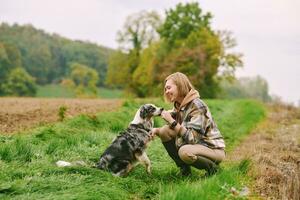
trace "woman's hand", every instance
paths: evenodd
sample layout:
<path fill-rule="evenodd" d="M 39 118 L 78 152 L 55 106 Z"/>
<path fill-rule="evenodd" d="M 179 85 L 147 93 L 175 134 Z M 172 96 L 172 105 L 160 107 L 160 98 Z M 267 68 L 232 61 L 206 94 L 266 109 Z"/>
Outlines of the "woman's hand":
<path fill-rule="evenodd" d="M 163 112 L 162 110 L 161 116 L 167 123 L 171 124 L 174 120 L 171 115 L 170 112 L 164 110 Z"/>
<path fill-rule="evenodd" d="M 150 140 L 153 140 L 155 136 L 159 134 L 160 129 L 158 128 L 152 128 L 150 135 Z"/>

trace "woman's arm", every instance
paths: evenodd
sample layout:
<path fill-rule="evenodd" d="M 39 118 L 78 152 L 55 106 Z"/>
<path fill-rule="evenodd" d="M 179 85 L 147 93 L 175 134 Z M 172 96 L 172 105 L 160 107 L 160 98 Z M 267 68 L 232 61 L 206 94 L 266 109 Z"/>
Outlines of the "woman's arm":
<path fill-rule="evenodd" d="M 161 116 L 169 125 L 169 127 L 175 122 L 177 121 L 172 117 L 171 113 L 167 111 L 163 111 L 161 114 Z M 172 127 L 172 128 L 177 134 L 182 132 L 186 132 L 187 129 L 183 126 L 181 124 L 177 123 L 176 126 Z"/>

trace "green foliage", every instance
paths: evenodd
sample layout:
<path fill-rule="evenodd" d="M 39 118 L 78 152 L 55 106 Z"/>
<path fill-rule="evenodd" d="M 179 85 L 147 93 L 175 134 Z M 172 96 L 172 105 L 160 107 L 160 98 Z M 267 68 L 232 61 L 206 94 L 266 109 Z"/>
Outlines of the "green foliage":
<path fill-rule="evenodd" d="M 172 105 L 167 105 L 160 100 L 150 99 L 143 100 L 127 100 L 119 111 L 113 112 L 101 113 L 96 116 L 90 116 L 82 115 L 63 122 L 34 129 L 22 135 L 6 136 L 0 136 L 0 199 L 7 199 L 228 199 L 233 198 L 229 191 L 232 186 L 239 190 L 247 182 L 246 173 L 250 163 L 246 160 L 239 163 L 226 166 L 221 165 L 222 169 L 217 175 L 205 179 L 202 171 L 193 169 L 193 176 L 184 180 L 176 174 L 178 170 L 164 149 L 159 139 L 154 140 L 147 149 L 147 153 L 152 163 L 152 174 L 148 175 L 142 166 L 138 166 L 125 178 L 115 177 L 108 173 L 92 167 L 101 154 L 120 130 L 124 129 L 134 116 L 136 110 L 142 103 L 151 102 L 168 109 Z M 232 149 L 242 137 L 248 133 L 258 122 L 263 116 L 263 106 L 254 101 L 233 101 L 209 100 L 207 102 L 217 123 L 226 139 L 227 146 Z M 74 161 L 83 160 L 88 166 L 79 166 L 60 168 L 55 165 L 57 160 Z M 161 126 L 166 122 L 156 119 L 156 126 Z"/>
<path fill-rule="evenodd" d="M 241 98 L 250 98 L 260 100 L 264 102 L 268 102 L 271 100 L 271 96 L 269 95 L 269 91 L 268 84 L 266 80 L 259 76 L 255 76 L 257 77 L 244 77 L 232 80 L 233 81 L 224 80 L 221 82 L 221 86 L 222 92 L 217 96 L 220 98 L 232 99 Z"/>
<path fill-rule="evenodd" d="M 59 121 L 63 121 L 65 118 L 65 114 L 67 110 L 67 107 L 65 106 L 60 106 L 59 109 L 58 113 L 59 119 Z"/>
<path fill-rule="evenodd" d="M 4 45 L 3 43 L 7 56 L 7 58 L 9 62 L 10 67 L 13 67 L 22 66 L 21 55 L 20 51 L 19 50 L 15 45 L 4 43 Z"/>
<path fill-rule="evenodd" d="M 75 63 L 70 64 L 71 71 L 69 76 L 69 80 L 73 83 L 77 97 L 85 97 L 83 96 L 96 97 L 97 95 L 97 83 L 99 79 L 99 77 L 97 71 L 87 66 L 81 64 Z"/>
<path fill-rule="evenodd" d="M 210 100 L 208 104 L 212 114 L 226 142 L 226 149 L 230 150 L 240 142 L 256 125 L 258 123 L 265 117 L 266 110 L 261 102 L 250 100 L 222 100 L 224 101 L 216 100 Z M 225 103 L 222 105 L 219 103 L 221 102 Z"/>
<path fill-rule="evenodd" d="M 118 32 L 118 41 L 121 47 L 124 52 L 120 50 L 111 56 L 109 60 L 109 64 L 107 77 L 106 81 L 108 85 L 120 88 L 124 88 L 135 93 L 139 96 L 143 96 L 143 92 L 137 91 L 133 82 L 133 74 L 137 68 L 141 63 L 140 59 L 140 55 L 142 50 L 149 45 L 158 38 L 158 33 L 157 35 L 156 29 L 160 26 L 161 22 L 160 16 L 156 12 L 152 11 L 152 12 L 141 11 L 141 12 L 128 16 L 122 30 Z"/>
<path fill-rule="evenodd" d="M 4 94 L 3 93 L 2 85 L 5 81 L 6 77 L 9 72 L 10 65 L 9 64 L 10 61 L 9 61 L 5 46 L 3 45 L 5 44 L 0 43 L 0 95 Z"/>
<path fill-rule="evenodd" d="M 168 44 L 168 48 L 171 49 L 176 42 L 187 38 L 192 32 L 197 31 L 201 28 L 205 28 L 210 30 L 210 21 L 212 17 L 210 13 L 202 14 L 202 10 L 197 2 L 191 2 L 193 3 L 188 3 L 184 5 L 181 3 L 177 4 L 175 9 L 170 9 L 166 11 L 166 18 L 162 26 L 158 30 L 158 34 L 159 32 L 161 38 L 166 40 Z"/>
<path fill-rule="evenodd" d="M 121 85 L 138 97 L 153 96 L 161 95 L 163 88 L 163 81 L 170 74 L 178 71 L 186 74 L 191 80 L 195 87 L 199 90 L 202 97 L 207 98 L 212 98 L 216 97 L 220 90 L 219 86 L 220 76 L 228 78 L 233 77 L 236 68 L 242 66 L 241 55 L 236 53 L 228 52 L 237 44 L 229 32 L 219 32 L 215 31 L 211 28 L 210 21 L 212 17 L 210 13 L 204 13 L 197 2 L 194 3 L 178 4 L 176 8 L 167 10 L 165 19 L 159 27 L 155 24 L 148 22 L 152 19 L 144 13 L 131 16 L 127 19 L 122 36 L 121 44 L 126 44 L 130 46 L 129 50 L 115 54 L 109 66 L 109 73 L 106 81 L 112 86 L 120 87 Z M 160 36 L 159 40 L 153 42 L 144 38 L 143 34 L 147 35 L 146 25 L 149 30 L 156 30 Z M 144 41 L 150 41 L 146 45 L 142 45 Z M 122 68 L 125 74 L 119 73 Z"/>
<path fill-rule="evenodd" d="M 161 54 L 157 56 L 158 60 L 155 68 L 156 74 L 154 82 L 156 83 L 163 82 L 164 78 L 170 74 L 178 71 L 187 74 L 194 86 L 199 90 L 202 97 L 207 98 L 215 98 L 220 91 L 219 86 L 220 79 L 219 78 L 220 74 L 227 77 L 234 76 L 235 68 L 243 65 L 240 59 L 241 55 L 227 52 L 229 49 L 235 46 L 234 41 L 229 33 L 215 33 L 210 26 L 210 19 L 212 18 L 210 13 L 202 14 L 202 10 L 197 3 L 188 3 L 184 5 L 178 4 L 175 10 L 171 9 L 165 13 L 167 16 L 164 25 L 159 29 L 164 45 L 160 45 L 162 49 L 157 51 Z M 162 92 L 162 85 L 157 89 Z"/>
<path fill-rule="evenodd" d="M 97 84 L 103 86 L 107 71 L 108 59 L 109 55 L 111 54 L 111 50 L 107 49 L 103 47 L 100 47 L 94 44 L 85 42 L 77 41 L 73 41 L 75 42 L 69 42 L 64 46 L 62 48 L 62 54 L 64 55 L 65 59 L 65 63 L 69 64 L 72 63 L 80 63 L 80 64 L 88 66 L 97 71 L 97 72 L 99 76 L 99 80 Z"/>
<path fill-rule="evenodd" d="M 152 88 L 154 84 L 153 82 L 155 73 L 154 70 L 154 63 L 155 65 L 153 58 L 155 57 L 157 49 L 158 49 L 158 44 L 154 43 L 147 48 L 143 50 L 138 67 L 137 68 L 134 72 L 132 76 L 132 82 L 131 87 L 134 92 L 140 97 L 146 97 L 152 94 L 153 89 Z"/>
<path fill-rule="evenodd" d="M 11 71 L 17 67 L 21 67 L 22 66 L 20 52 L 14 45 L 12 45 L 5 43 L 1 43 L 1 40 L 0 42 L 0 95 L 6 95 L 6 91 L 3 90 L 5 90 L 3 84 L 7 82 L 8 76 L 10 75 Z"/>
<path fill-rule="evenodd" d="M 35 79 L 28 74 L 25 69 L 19 67 L 14 69 L 8 74 L 8 75 L 5 81 L 6 82 L 2 84 L 2 90 L 4 94 L 12 96 L 35 96 L 36 90 L 37 90 L 35 82 Z"/>
<path fill-rule="evenodd" d="M 156 65 L 156 71 L 161 71 L 156 76 L 157 82 L 161 82 L 170 74 L 179 71 L 186 74 L 189 78 L 193 84 L 200 92 L 201 96 L 208 98 L 215 97 L 218 91 L 218 83 L 216 77 L 220 63 L 219 64 L 220 50 L 221 44 L 217 36 L 213 34 L 205 28 L 202 28 L 195 32 L 193 32 L 184 40 L 177 44 L 179 46 L 176 48 L 172 48 L 167 55 L 165 55 L 162 61 Z M 158 89 L 162 92 L 162 87 Z"/>
<path fill-rule="evenodd" d="M 35 28 L 31 25 L 26 25 L 22 26 L 17 24 L 11 25 L 4 23 L 0 24 L 0 63 L 3 56 L 3 51 L 1 45 L 1 43 L 5 43 L 5 45 L 10 45 L 8 51 L 16 52 L 11 56 L 7 56 L 7 58 L 13 60 L 15 65 L 21 63 L 21 64 L 31 76 L 35 77 L 38 84 L 58 83 L 64 76 L 68 74 L 68 64 L 74 62 L 89 66 L 97 71 L 100 77 L 100 80 L 98 84 L 103 86 L 106 75 L 107 67 L 107 60 L 110 54 L 113 50 L 87 42 L 69 40 L 56 34 L 51 35 Z M 20 66 L 21 65 L 17 65 L 13 67 Z"/>
<path fill-rule="evenodd" d="M 118 31 L 117 39 L 120 44 L 122 48 L 131 53 L 131 52 L 135 51 L 136 54 L 139 54 L 142 49 L 146 47 L 158 38 L 158 34 L 157 34 L 156 30 L 161 24 L 161 18 L 157 12 L 153 11 L 148 12 L 146 11 L 141 11 L 141 12 L 128 16 L 126 20 L 122 30 Z"/>
<path fill-rule="evenodd" d="M 112 53 L 109 59 L 108 70 L 106 80 L 106 84 L 109 86 L 119 88 L 126 88 L 127 85 L 131 77 L 130 76 L 130 67 L 128 62 L 129 56 L 126 54 L 121 52 L 121 51 L 117 51 L 113 53 Z"/>
<path fill-rule="evenodd" d="M 233 52 L 229 51 L 237 45 L 237 44 L 236 40 L 232 37 L 232 33 L 228 31 L 218 31 L 217 34 L 222 45 L 221 45 L 219 62 L 220 66 L 218 72 L 219 70 L 219 77 L 224 78 L 228 80 L 234 78 L 235 69 L 238 67 L 242 67 L 243 65 L 242 56 L 244 56 L 240 53 Z"/>

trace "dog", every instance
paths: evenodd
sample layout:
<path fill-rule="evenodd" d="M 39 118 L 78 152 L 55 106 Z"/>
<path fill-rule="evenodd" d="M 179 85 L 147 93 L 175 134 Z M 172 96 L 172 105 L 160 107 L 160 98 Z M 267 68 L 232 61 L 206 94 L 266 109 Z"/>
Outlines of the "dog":
<path fill-rule="evenodd" d="M 150 134 L 154 124 L 153 116 L 160 116 L 164 108 L 159 108 L 152 104 L 145 104 L 140 107 L 136 113 L 134 119 L 130 123 L 126 130 L 122 132 L 114 139 L 112 143 L 104 152 L 100 157 L 99 161 L 95 166 L 100 169 L 111 172 L 115 176 L 119 176 L 123 177 L 128 175 L 128 174 L 137 164 L 141 163 L 146 169 L 147 173 L 151 174 L 151 163 L 145 151 L 146 148 L 151 139 Z"/>

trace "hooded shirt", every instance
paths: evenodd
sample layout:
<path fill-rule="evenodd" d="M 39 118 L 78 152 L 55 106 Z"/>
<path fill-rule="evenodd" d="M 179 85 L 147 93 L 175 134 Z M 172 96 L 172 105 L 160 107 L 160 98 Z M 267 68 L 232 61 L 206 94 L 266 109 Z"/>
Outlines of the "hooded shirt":
<path fill-rule="evenodd" d="M 208 107 L 200 98 L 199 94 L 196 90 L 192 89 L 185 97 L 180 105 L 177 103 L 175 103 L 172 115 L 176 120 L 180 124 L 186 128 L 186 131 L 182 130 L 182 128 L 176 138 L 176 144 L 178 148 L 186 144 L 201 144 L 214 149 L 225 149 L 225 143 L 223 138 L 216 124 L 213 119 Z"/>

